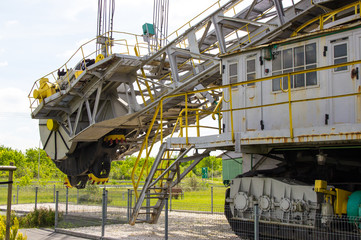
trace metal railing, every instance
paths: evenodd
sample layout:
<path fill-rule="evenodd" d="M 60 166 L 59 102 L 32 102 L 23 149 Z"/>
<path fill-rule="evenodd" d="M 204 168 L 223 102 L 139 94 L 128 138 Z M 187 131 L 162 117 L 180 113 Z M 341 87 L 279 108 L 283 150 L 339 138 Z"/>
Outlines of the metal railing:
<path fill-rule="evenodd" d="M 357 1 L 357 2 L 350 4 L 330 12 L 325 14 L 323 14 L 308 21 L 299 27 L 292 33 L 291 37 L 297 36 L 298 33 L 302 30 L 308 27 L 313 24 L 317 24 L 317 22 L 319 26 L 319 30 L 323 30 L 324 26 L 324 24 L 328 23 L 333 22 L 336 20 L 336 15 L 346 10 L 354 9 L 354 14 L 355 16 L 360 15 L 357 17 L 361 17 L 361 1 Z"/>
<path fill-rule="evenodd" d="M 338 98 L 356 96 L 361 95 L 361 92 L 357 92 L 338 95 L 325 96 L 310 98 L 293 99 L 293 89 L 291 86 L 292 77 L 296 75 L 323 71 L 352 65 L 361 64 L 361 60 L 310 69 L 281 74 L 247 81 L 210 88 L 167 96 L 162 97 L 156 109 L 141 147 L 132 172 L 132 181 L 134 189 L 137 190 L 139 183 L 145 172 L 145 166 L 148 166 L 148 160 L 154 145 L 158 141 L 163 142 L 163 122 L 170 119 L 164 118 L 163 108 L 164 102 L 168 99 L 184 96 L 184 108 L 178 116 L 177 123 L 174 127 L 171 138 L 178 125 L 180 130 L 181 130 L 179 136 L 184 137 L 187 145 L 189 144 L 190 133 L 189 129 L 196 128 L 196 137 L 200 137 L 199 130 L 201 128 L 214 128 L 214 126 L 207 126 L 199 124 L 199 118 L 196 118 L 195 125 L 191 126 L 189 123 L 189 117 L 197 116 L 197 114 L 189 114 L 192 112 L 200 113 L 204 115 L 210 115 L 219 114 L 218 124 L 218 132 L 221 132 L 221 126 L 220 117 L 225 113 L 229 113 L 231 125 L 230 128 L 233 143 L 235 141 L 235 137 L 233 113 L 239 111 L 283 105 L 288 105 L 289 127 L 289 136 L 285 137 L 292 139 L 294 138 L 293 127 L 293 120 L 292 105 L 296 103 L 306 102 Z M 260 82 L 271 81 L 274 79 L 282 79 L 287 77 L 287 90 L 282 81 L 280 81 L 282 92 L 287 94 L 287 100 L 283 101 L 238 108 L 233 108 L 232 88 L 238 86 L 247 86 L 247 84 Z M 219 105 L 211 111 L 200 109 L 188 108 L 188 96 L 199 93 L 207 92 L 213 90 L 220 90 L 227 91 L 229 99 L 222 98 L 217 105 Z M 145 163 L 141 166 L 142 170 L 140 175 L 136 177 L 135 173 L 144 150 L 146 151 Z M 152 138 L 149 137 L 155 124 L 159 124 L 156 132 Z M 227 103 L 228 107 L 221 110 L 219 104 L 222 104 Z"/>
<path fill-rule="evenodd" d="M 254 203 L 252 208 L 246 211 L 243 216 L 233 217 L 229 204 L 225 204 L 224 186 L 205 187 L 197 190 L 184 190 L 184 197 L 175 198 L 172 194 L 168 196 L 168 212 L 164 209 L 158 222 L 149 228 L 142 224 L 129 226 L 128 222 L 134 202 L 134 195 L 130 189 L 107 185 L 106 190 L 102 187 L 94 186 L 99 189 L 87 198 L 83 197 L 88 194 L 86 189 L 80 191 L 80 199 L 89 201 L 75 202 L 76 189 L 69 189 L 69 201 L 66 201 L 66 189 L 62 186 L 54 201 L 43 202 L 39 204 L 39 210 L 44 208 L 54 210 L 57 214 L 55 218 L 55 232 L 60 232 L 71 235 L 93 239 L 105 238 L 110 239 L 122 239 L 136 236 L 141 239 L 148 239 L 152 234 L 159 238 L 165 235 L 165 228 L 168 224 L 168 233 L 170 238 L 175 239 L 184 238 L 184 231 L 189 239 L 197 239 L 201 238 L 212 239 L 236 239 L 236 234 L 243 239 L 276 239 L 280 238 L 285 239 L 360 239 L 361 221 L 360 217 L 335 216 L 315 214 L 303 208 L 304 212 L 296 211 L 285 212 L 273 210 L 263 210 Z M 14 209 L 16 214 L 23 214 L 33 211 L 33 204 L 15 204 Z M 40 187 L 38 191 L 44 193 L 48 190 Z M 96 203 L 90 200 L 98 199 Z M 156 202 L 152 199 L 151 204 Z"/>
<path fill-rule="evenodd" d="M 310 214 L 308 217 L 306 212 L 290 212 L 286 213 L 282 212 L 276 212 L 272 210 L 266 211 L 262 211 L 258 206 L 258 204 L 254 204 L 253 210 L 249 212 L 247 218 L 238 217 L 228 219 L 233 231 L 242 239 L 263 239 L 267 240 L 278 239 L 296 239 L 300 240 L 311 239 L 318 239 L 322 240 L 331 239 L 361 239 L 360 229 L 361 217 L 349 217 L 345 216 L 339 217 L 335 215 Z M 299 217 L 291 220 L 287 218 L 292 214 L 298 214 Z M 229 214 L 230 210 L 228 205 L 225 205 L 225 211 Z M 275 217 L 270 217 L 271 215 Z"/>
<path fill-rule="evenodd" d="M 32 96 L 33 91 L 40 88 L 40 80 L 44 78 L 48 78 L 49 82 L 54 85 L 55 89 L 59 90 L 60 89 L 59 85 L 60 81 L 65 81 L 68 83 L 68 87 L 70 87 L 71 78 L 73 77 L 76 72 L 81 73 L 88 70 L 88 67 L 85 60 L 91 58 L 97 61 L 98 53 L 102 51 L 102 50 L 106 51 L 107 55 L 112 55 L 113 53 L 117 53 L 131 55 L 130 49 L 137 49 L 139 57 L 148 54 L 148 48 L 142 40 L 142 36 L 140 35 L 124 32 L 113 31 L 92 39 L 86 42 L 79 47 L 78 48 L 63 65 L 38 79 L 34 83 L 28 95 L 30 103 L 30 108 L 32 112 L 35 108 L 39 105 L 40 101 Z M 106 38 L 105 44 L 100 51 L 94 51 L 89 49 L 94 49 L 98 38 L 102 36 Z M 58 71 L 65 70 L 65 75 L 61 78 L 56 76 Z M 78 64 L 82 64 L 82 69 L 76 71 L 71 69 Z M 114 35 L 115 37 L 111 39 L 110 36 Z"/>

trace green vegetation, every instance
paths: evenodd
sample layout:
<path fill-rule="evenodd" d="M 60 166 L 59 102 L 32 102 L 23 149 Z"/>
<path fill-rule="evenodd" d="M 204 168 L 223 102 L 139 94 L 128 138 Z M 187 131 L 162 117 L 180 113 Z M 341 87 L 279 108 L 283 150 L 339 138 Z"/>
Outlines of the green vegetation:
<path fill-rule="evenodd" d="M 19 222 L 17 218 L 16 218 L 14 214 L 12 214 L 11 218 L 10 227 L 11 225 L 10 232 L 10 240 L 26 240 L 27 238 L 26 234 L 25 236 L 20 232 L 18 232 L 19 226 Z M 0 239 L 5 239 L 6 233 L 6 218 L 0 215 Z"/>
<path fill-rule="evenodd" d="M 86 204 L 101 204 L 102 202 L 102 192 L 100 188 L 98 186 L 89 184 L 78 198 L 78 203 L 81 204 L 85 203 Z M 112 201 L 111 197 L 108 196 L 107 201 L 108 205 Z"/>
<path fill-rule="evenodd" d="M 39 180 L 38 184 L 43 185 L 50 181 L 64 181 L 65 176 L 55 165 L 51 159 L 49 158 L 44 150 L 35 149 L 31 148 L 26 150 L 25 153 L 2 146 L 0 146 L 0 165 L 10 165 L 10 162 L 13 162 L 17 169 L 14 173 L 14 180 L 18 185 L 22 186 L 26 186 L 31 184 L 37 180 L 39 172 Z M 8 174 L 7 172 L 0 172 L 0 179 L 6 179 Z M 40 170 L 38 166 L 39 154 L 40 156 Z"/>
<path fill-rule="evenodd" d="M 30 228 L 49 227 L 53 227 L 55 223 L 55 211 L 49 208 L 50 209 L 42 208 L 38 208 L 40 209 L 35 209 L 31 212 L 26 215 L 27 216 L 21 217 L 19 219 L 20 227 L 23 228 Z M 63 214 L 59 214 L 59 220 L 61 220 Z"/>
<path fill-rule="evenodd" d="M 131 175 L 135 162 L 137 158 L 136 156 L 128 156 L 125 160 L 117 161 L 112 161 L 111 168 L 110 179 L 117 180 L 131 180 Z M 200 177 L 202 173 L 202 168 L 207 166 L 208 170 L 208 175 L 209 179 L 213 173 L 213 177 L 220 177 L 222 173 L 222 159 L 214 156 L 210 156 L 203 159 L 192 171 L 196 176 Z M 180 164 L 181 171 L 190 165 L 191 163 L 190 161 Z M 151 157 L 148 164 L 150 169 L 154 161 L 154 158 Z M 143 166 L 145 159 L 141 158 L 138 166 Z M 140 169 L 137 169 L 135 173 L 136 177 L 140 175 Z"/>
<path fill-rule="evenodd" d="M 59 170 L 48 156 L 44 150 L 31 148 L 26 150 L 25 153 L 6 147 L 0 145 L 0 165 L 10 165 L 10 161 L 14 163 L 17 168 L 15 172 L 14 180 L 17 185 L 26 186 L 33 184 L 37 181 L 39 172 L 39 185 L 44 185 L 52 181 L 58 181 L 63 182 L 66 176 L 66 175 Z M 110 181 L 114 184 L 117 183 L 113 180 L 130 180 L 132 171 L 137 157 L 135 156 L 128 156 L 125 160 L 117 161 L 113 161 L 111 165 Z M 201 176 L 203 166 L 208 168 L 208 176 L 220 177 L 222 173 L 222 159 L 210 156 L 203 159 L 192 171 L 197 176 Z M 181 171 L 190 165 L 192 162 L 185 162 L 180 165 Z M 0 172 L 0 178 L 6 179 L 8 172 Z M 154 157 L 150 157 L 148 165 L 149 169 L 154 161 Z M 141 158 L 139 164 L 141 167 L 144 163 L 145 159 Z M 136 174 L 138 177 L 140 174 L 140 169 L 137 169 Z M 38 165 L 39 159 L 40 154 L 40 170 Z"/>
<path fill-rule="evenodd" d="M 64 204 L 66 197 L 66 189 L 63 185 L 65 174 L 58 170 L 52 161 L 43 150 L 33 149 L 28 149 L 24 153 L 0 145 L 0 165 L 9 165 L 10 162 L 14 162 L 18 169 L 14 174 L 14 178 L 13 195 L 19 194 L 15 199 L 14 205 L 17 198 L 19 204 L 28 203 L 34 203 L 35 199 L 35 186 L 38 186 L 38 193 L 37 202 L 42 203 L 55 202 L 54 189 L 59 192 L 59 201 Z M 184 193 L 184 198 L 172 199 L 172 209 L 200 211 L 209 211 L 211 204 L 211 191 L 210 186 L 214 186 L 214 192 L 213 199 L 214 207 L 223 207 L 224 201 L 224 193 L 225 189 L 222 183 L 221 177 L 222 169 L 222 159 L 211 156 L 203 159 L 192 171 L 178 186 Z M 135 156 L 129 156 L 125 160 L 117 161 L 113 161 L 111 167 L 110 180 L 107 185 L 109 206 L 119 206 L 126 207 L 128 198 L 128 189 L 132 189 L 131 184 L 131 174 L 136 158 Z M 102 198 L 102 191 L 101 186 L 93 185 L 88 184 L 85 190 L 78 190 L 74 188 L 68 189 L 69 197 L 68 199 L 71 204 L 82 204 L 97 205 L 101 204 Z M 7 191 L 6 184 L 0 187 L 0 204 L 6 204 L 7 198 Z M 208 179 L 206 180 L 201 178 L 202 170 L 203 167 L 208 167 Z M 8 172 L 0 172 L 0 178 L 6 182 Z M 40 153 L 40 177 L 38 182 L 38 167 L 39 151 Z M 181 163 L 181 171 L 188 166 L 191 162 Z M 153 162 L 155 158 L 150 158 L 149 168 Z M 144 159 L 140 159 L 140 165 L 144 164 Z M 139 175 L 139 170 L 135 173 Z M 214 181 L 209 181 L 213 177 Z M 33 214 L 42 214 L 43 212 Z"/>

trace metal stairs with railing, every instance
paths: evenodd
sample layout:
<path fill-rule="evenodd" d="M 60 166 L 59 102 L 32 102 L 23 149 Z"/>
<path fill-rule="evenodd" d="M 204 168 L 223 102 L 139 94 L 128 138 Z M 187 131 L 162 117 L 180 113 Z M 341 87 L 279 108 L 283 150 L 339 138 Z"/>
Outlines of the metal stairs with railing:
<path fill-rule="evenodd" d="M 205 157 L 209 156 L 209 151 L 205 151 L 200 154 L 197 150 L 192 156 L 187 156 L 194 147 L 194 145 L 184 145 L 179 148 L 179 145 L 172 147 L 169 140 L 162 144 L 146 179 L 133 211 L 130 221 L 130 224 L 145 222 L 153 224 L 157 222 L 159 217 L 171 190 L 175 186 Z M 145 199 L 157 199 L 156 203 L 152 206 L 148 205 L 143 207 Z M 192 161 L 192 163 L 182 170 L 180 166 L 182 163 Z M 144 219 L 137 218 L 144 215 L 149 216 Z M 173 156 L 176 151 L 177 155 Z"/>

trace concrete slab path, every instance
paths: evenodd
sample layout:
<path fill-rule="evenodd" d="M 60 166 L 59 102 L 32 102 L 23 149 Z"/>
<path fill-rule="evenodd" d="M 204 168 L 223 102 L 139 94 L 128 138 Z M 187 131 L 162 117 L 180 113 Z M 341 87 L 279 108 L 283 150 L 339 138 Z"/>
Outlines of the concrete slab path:
<path fill-rule="evenodd" d="M 88 238 L 77 237 L 66 234 L 56 232 L 55 233 L 53 229 L 42 229 L 33 228 L 29 229 L 19 229 L 20 232 L 27 235 L 27 239 L 30 240 L 75 240 L 90 239 Z"/>

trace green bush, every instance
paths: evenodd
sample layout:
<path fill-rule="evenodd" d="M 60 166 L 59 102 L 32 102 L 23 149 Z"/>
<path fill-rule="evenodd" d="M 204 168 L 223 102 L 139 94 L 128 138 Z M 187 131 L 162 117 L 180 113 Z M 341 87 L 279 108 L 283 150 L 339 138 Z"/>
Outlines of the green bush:
<path fill-rule="evenodd" d="M 95 204 L 102 203 L 102 192 L 101 188 L 96 185 L 94 185 L 88 184 L 85 189 L 83 194 L 79 196 L 79 203 L 91 203 Z M 111 203 L 112 199 L 108 196 L 107 202 L 110 203 Z"/>
<path fill-rule="evenodd" d="M 199 191 L 204 190 L 208 188 L 208 183 L 202 181 L 202 179 L 191 172 L 189 177 L 187 177 L 181 182 L 181 186 L 184 191 Z"/>
<path fill-rule="evenodd" d="M 100 196 L 96 195 L 92 196 L 94 195 L 86 194 L 84 194 L 79 196 L 79 202 L 80 204 L 85 203 L 100 203 L 102 202 L 102 198 Z"/>
<path fill-rule="evenodd" d="M 44 208 L 41 208 L 37 209 L 33 209 L 35 210 L 29 213 L 25 216 L 20 218 L 19 221 L 21 229 L 22 228 L 30 228 L 49 227 L 53 227 L 55 224 L 55 211 L 49 208 L 49 209 Z M 59 214 L 59 220 L 62 218 L 61 214 Z"/>
<path fill-rule="evenodd" d="M 26 240 L 27 238 L 27 236 L 22 234 L 21 232 L 18 232 L 19 226 L 19 222 L 14 213 L 12 213 L 11 218 L 10 238 L 10 240 Z M 6 218 L 0 215 L 0 239 L 5 239 L 6 231 Z"/>
<path fill-rule="evenodd" d="M 79 202 L 80 204 L 85 203 L 94 203 L 98 204 L 102 203 L 102 194 L 97 195 L 87 194 L 83 194 L 85 195 L 80 195 L 79 198 Z M 112 201 L 112 200 L 108 195 L 107 203 L 111 203 Z"/>

